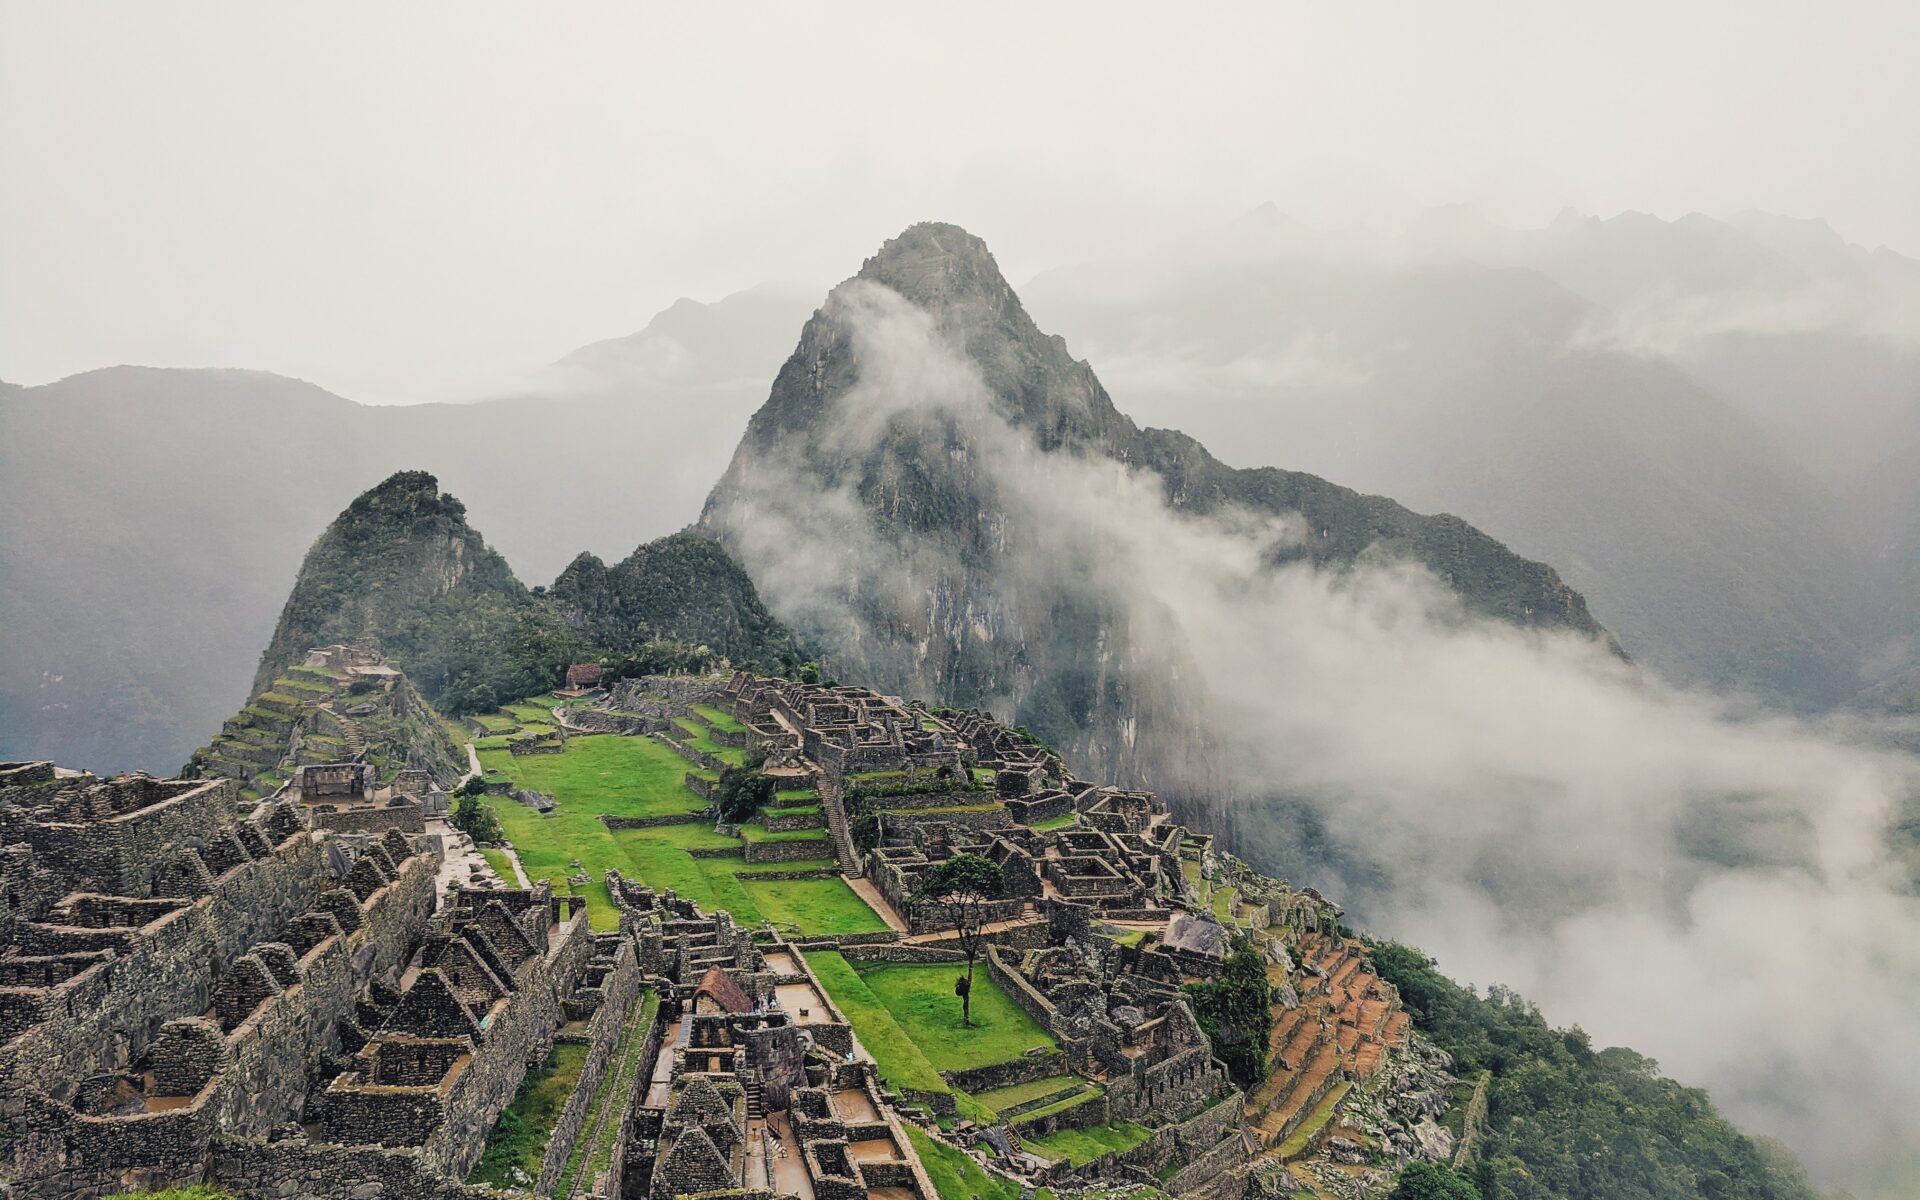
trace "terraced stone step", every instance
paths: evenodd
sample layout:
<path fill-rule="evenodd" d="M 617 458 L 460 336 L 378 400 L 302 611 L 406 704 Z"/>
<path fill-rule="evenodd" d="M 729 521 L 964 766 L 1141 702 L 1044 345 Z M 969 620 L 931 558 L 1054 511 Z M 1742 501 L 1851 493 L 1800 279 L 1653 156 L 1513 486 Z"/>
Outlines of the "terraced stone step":
<path fill-rule="evenodd" d="M 1042 1095 L 1027 1099 L 1003 1108 L 983 1099 L 981 1103 L 986 1103 L 1004 1119 L 1009 1121 L 1059 1105 L 1067 1107 L 1063 1102 L 1080 1096 L 1097 1094 L 1083 1081 L 1075 1079 Z"/>
<path fill-rule="evenodd" d="M 1259 1123 L 1263 1144 L 1269 1147 L 1293 1127 L 1301 1111 L 1325 1082 L 1340 1069 L 1341 1057 L 1337 1047 L 1330 1043 L 1323 1047 L 1302 1071 L 1294 1073 L 1276 1105 Z"/>

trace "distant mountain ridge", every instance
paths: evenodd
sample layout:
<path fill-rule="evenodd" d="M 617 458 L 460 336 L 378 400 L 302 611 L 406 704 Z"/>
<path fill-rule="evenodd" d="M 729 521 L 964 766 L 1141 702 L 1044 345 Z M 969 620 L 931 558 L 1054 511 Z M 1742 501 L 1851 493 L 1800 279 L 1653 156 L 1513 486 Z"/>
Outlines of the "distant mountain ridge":
<path fill-rule="evenodd" d="M 1920 328 L 1920 263 L 1847 245 L 1822 224 L 1744 214 L 1722 220 L 1564 217 L 1543 230 L 1504 230 L 1466 210 L 1447 210 L 1389 239 L 1313 231 L 1270 212 L 1166 255 L 1058 269 L 1022 286 L 1022 303 L 1092 362 L 1141 424 L 1177 426 L 1235 465 L 1274 461 L 1427 511 L 1451 511 L 1525 556 L 1551 563 L 1637 661 L 1670 677 L 1817 709 L 1853 702 L 1912 709 L 1920 695 L 1920 356 L 1886 328 Z M 526 580 L 553 578 L 581 548 L 612 564 L 639 542 L 681 528 L 709 494 L 818 296 L 759 287 L 712 304 L 677 303 L 635 334 L 582 348 L 513 400 L 370 407 L 268 372 L 114 367 L 39 386 L 0 385 L 0 751 L 0 756 L 43 753 L 97 768 L 170 769 L 240 702 L 309 541 L 352 498 L 398 469 L 430 467 Z"/>

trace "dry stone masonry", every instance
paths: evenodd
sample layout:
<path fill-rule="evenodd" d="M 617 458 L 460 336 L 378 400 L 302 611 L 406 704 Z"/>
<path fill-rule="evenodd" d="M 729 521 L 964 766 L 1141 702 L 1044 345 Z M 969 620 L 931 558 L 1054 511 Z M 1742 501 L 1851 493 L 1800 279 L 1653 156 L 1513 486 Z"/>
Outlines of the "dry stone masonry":
<path fill-rule="evenodd" d="M 746 861 L 827 860 L 885 918 L 886 932 L 797 939 L 609 869 L 603 880 L 618 928 L 594 932 L 585 900 L 553 889 L 449 885 L 423 819 L 446 810 L 433 764 L 383 762 L 340 698 L 404 689 L 404 678 L 366 647 L 316 649 L 302 669 L 340 724 L 291 730 L 280 783 L 222 770 L 242 749 L 218 742 L 195 779 L 95 778 L 37 763 L 0 763 L 0 1188 L 10 1195 L 86 1200 L 126 1190 L 207 1182 L 245 1196 L 363 1200 L 477 1200 L 504 1195 L 660 1200 L 717 1194 L 761 1200 L 940 1200 L 908 1127 L 992 1173 L 1059 1192 L 1144 1185 L 1207 1200 L 1262 1194 L 1275 1180 L 1388 1179 L 1379 1162 L 1446 1155 L 1447 1062 L 1413 1037 L 1398 999 L 1322 897 L 1258 875 L 1179 823 L 1156 796 L 1078 780 L 1056 754 L 983 712 L 931 709 L 865 690 L 736 675 L 606 680 L 576 664 L 554 714 L 557 732 L 510 743 L 515 754 L 561 752 L 567 735 L 657 737 L 688 759 L 688 785 L 709 796 L 726 751 L 779 785 L 753 822 L 778 837 L 744 842 Z M 1052 1039 L 1007 1061 L 944 1074 L 948 1091 L 891 1089 L 807 955 L 832 948 L 851 962 L 952 965 L 963 959 L 950 919 L 918 896 L 928 871 L 964 852 L 998 868 L 998 895 L 986 903 L 981 972 Z M 1266 964 L 1274 1022 L 1263 1078 L 1243 1092 L 1216 1053 L 1186 986 L 1222 977 L 1231 956 L 1253 950 Z M 577 1069 L 531 1166 L 506 1190 L 466 1182 L 523 1086 L 566 1048 Z M 1040 1151 L 1054 1134 L 1093 1126 L 1137 1131 L 1128 1148 L 1083 1162 Z M 508 788 L 512 800 L 546 814 L 568 798 Z M 961 1098 L 1013 1089 L 988 1122 Z M 1349 1170 L 1357 1146 L 1373 1156 L 1372 1173 Z M 814 861 L 795 878 L 835 878 Z"/>

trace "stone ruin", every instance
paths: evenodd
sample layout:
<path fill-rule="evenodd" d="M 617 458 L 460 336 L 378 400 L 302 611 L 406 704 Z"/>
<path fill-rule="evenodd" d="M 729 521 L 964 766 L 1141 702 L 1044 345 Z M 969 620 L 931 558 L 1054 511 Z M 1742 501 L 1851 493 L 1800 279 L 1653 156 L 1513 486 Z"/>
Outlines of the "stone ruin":
<path fill-rule="evenodd" d="M 866 875 L 896 932 L 795 943 L 607 871 L 619 931 L 593 933 L 582 901 L 551 888 L 452 890 L 436 908 L 437 853 L 405 818 L 359 830 L 354 816 L 414 802 L 398 776 L 383 795 L 358 762 L 303 764 L 284 793 L 247 811 L 232 781 L 64 778 L 46 764 L 0 764 L 0 1102 L 11 1132 L 1 1176 L 23 1196 L 94 1197 L 128 1188 L 208 1181 L 248 1195 L 478 1200 L 501 1193 L 462 1183 L 526 1074 L 563 1040 L 587 1045 L 586 1067 L 551 1132 L 531 1194 L 660 1200 L 717 1190 L 741 1197 L 936 1200 L 905 1120 L 1033 1185 L 1144 1184 L 1210 1200 L 1241 1196 L 1285 1145 L 1294 1169 L 1311 1168 L 1336 1127 L 1303 1124 L 1330 1096 L 1379 1076 L 1389 1059 L 1448 1079 L 1407 1047 L 1407 1016 L 1323 898 L 1256 875 L 1180 825 L 1153 794 L 1079 781 L 1054 754 L 984 713 L 929 709 L 870 692 L 737 675 L 623 680 L 563 721 L 578 730 L 658 736 L 711 772 L 678 725 L 707 704 L 737 717 L 745 731 L 698 718 L 717 745 L 758 747 L 784 787 L 813 787 L 843 873 Z M 956 853 L 979 854 L 1001 870 L 981 968 L 1060 1046 L 947 1078 L 970 1092 L 1074 1074 L 1085 1090 L 1012 1106 L 986 1128 L 960 1118 L 952 1093 L 888 1091 L 801 950 L 836 943 L 849 959 L 949 964 L 961 958 L 940 911 L 914 901 L 925 872 Z M 1268 1076 L 1251 1095 L 1234 1087 L 1182 991 L 1247 946 L 1266 954 L 1277 1014 Z M 1024 1139 L 1123 1119 L 1150 1128 L 1146 1142 L 1075 1169 L 1027 1154 Z M 1389 1131 L 1394 1148 L 1440 1142 L 1426 1123 Z M 853 814 L 873 818 L 870 850 L 852 845 Z M 356 650 L 330 647 L 329 670 L 353 670 Z M 523 790 L 513 798 L 543 811 L 553 798 Z"/>
<path fill-rule="evenodd" d="M 705 914 L 688 901 L 609 877 L 624 931 L 636 936 L 642 964 L 661 990 L 660 1023 L 633 1115 L 623 1194 L 662 1200 L 705 1191 L 771 1196 L 808 1196 L 850 1200 L 876 1195 L 908 1200 L 937 1200 L 937 1194 L 878 1082 L 872 1062 L 857 1056 L 851 1029 L 795 946 L 736 928 L 726 913 Z"/>
<path fill-rule="evenodd" d="M 244 815 L 234 780 L 64 777 L 44 763 L 0 767 L 0 913 L 0 1118 L 0 1176 L 17 1196 L 80 1198 L 206 1181 L 252 1195 L 466 1197 L 461 1178 L 525 1074 L 568 1022 L 590 1021 L 617 983 L 630 1001 L 640 978 L 629 943 L 592 936 L 581 900 L 554 897 L 550 888 L 458 894 L 436 911 L 437 852 L 396 830 L 343 843 L 309 827 L 291 800 L 263 803 Z"/>

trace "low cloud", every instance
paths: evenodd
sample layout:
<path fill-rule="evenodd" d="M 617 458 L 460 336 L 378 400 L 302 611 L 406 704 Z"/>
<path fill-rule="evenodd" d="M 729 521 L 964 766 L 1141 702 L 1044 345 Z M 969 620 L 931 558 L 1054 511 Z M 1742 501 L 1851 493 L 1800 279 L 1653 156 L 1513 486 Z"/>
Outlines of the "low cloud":
<path fill-rule="evenodd" d="M 908 426 L 942 440 L 999 513 L 973 549 L 992 561 L 992 596 L 973 611 L 948 594 L 965 576 L 947 548 L 877 531 L 848 479 L 822 490 L 817 471 L 777 452 L 737 468 L 740 553 L 778 610 L 846 645 L 872 649 L 885 632 L 866 628 L 838 579 L 892 596 L 907 628 L 992 635 L 1037 596 L 1075 590 L 1124 615 L 1130 643 L 1096 651 L 1141 656 L 1145 669 L 1180 673 L 1240 797 L 1307 796 L 1334 841 L 1373 870 L 1297 880 L 1330 889 L 1379 931 L 1423 945 L 1458 979 L 1511 985 L 1541 1004 L 1555 1023 L 1580 1023 L 1602 1044 L 1632 1044 L 1686 1083 L 1707 1086 L 1730 1117 L 1789 1143 L 1824 1181 L 1891 1196 L 1920 1178 L 1920 905 L 1892 826 L 1920 789 L 1920 764 L 1876 745 L 1869 730 L 1817 726 L 1661 684 L 1581 636 L 1524 631 L 1473 617 L 1424 569 L 1393 563 L 1337 571 L 1271 564 L 1276 548 L 1301 535 L 1298 520 L 1237 510 L 1198 518 L 1167 507 L 1159 479 L 1105 459 L 1043 452 L 999 415 L 979 375 L 930 316 L 885 289 L 861 281 L 838 288 L 827 309 L 853 336 L 862 382 L 837 398 L 824 439 L 853 461 Z"/>

